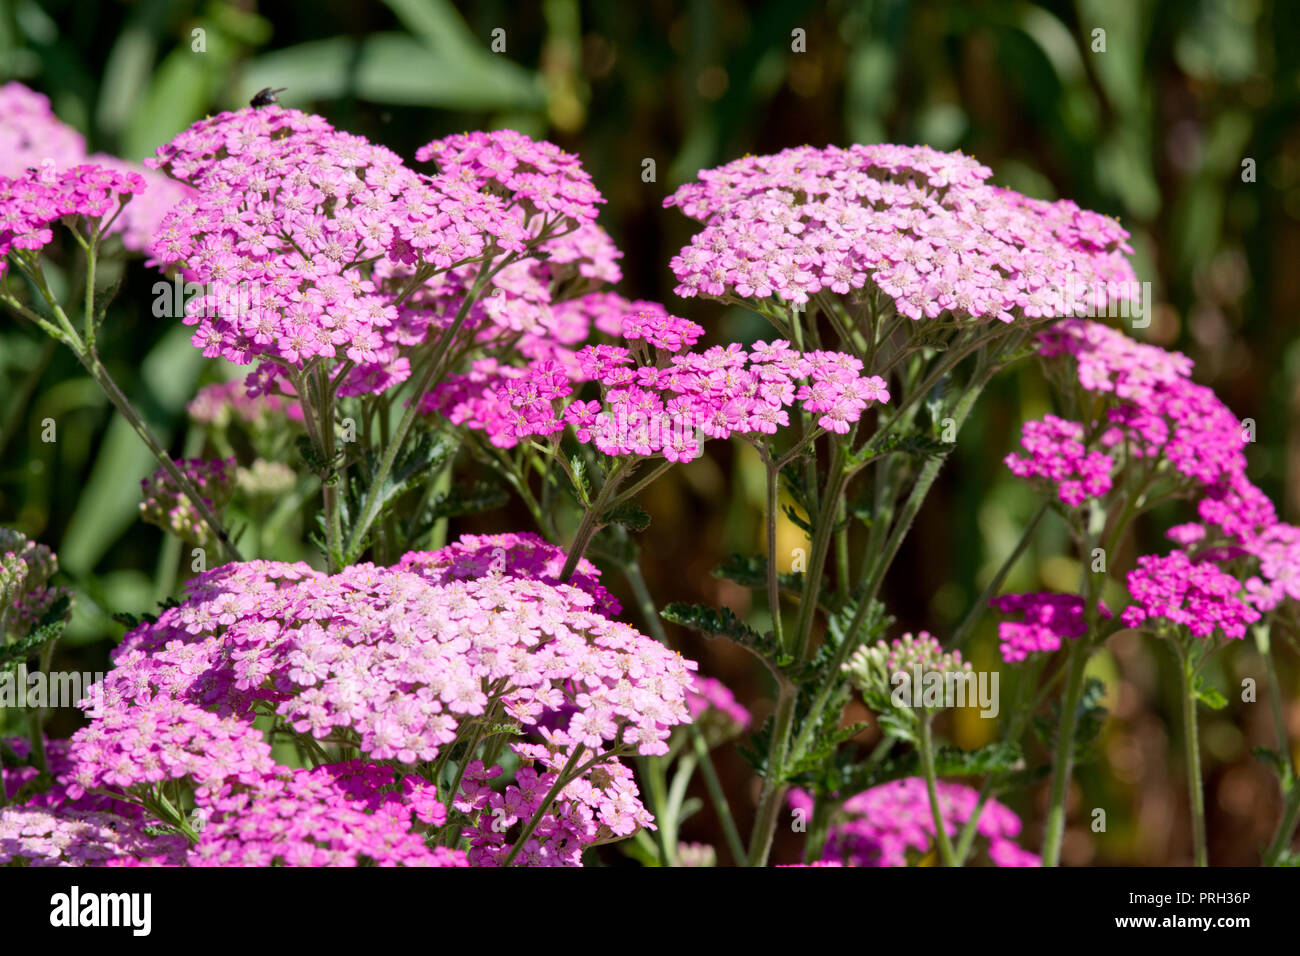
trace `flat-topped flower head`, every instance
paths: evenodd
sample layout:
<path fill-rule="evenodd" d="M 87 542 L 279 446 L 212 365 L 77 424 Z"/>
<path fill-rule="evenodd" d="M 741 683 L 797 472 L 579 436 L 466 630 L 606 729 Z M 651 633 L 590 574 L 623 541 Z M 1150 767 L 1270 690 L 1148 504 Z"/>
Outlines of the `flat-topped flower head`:
<path fill-rule="evenodd" d="M 84 236 L 91 228 L 98 228 L 106 218 L 111 220 L 134 195 L 144 191 L 146 184 L 138 172 L 121 172 L 96 164 L 81 164 L 59 170 L 50 162 L 38 168 L 31 169 L 14 178 L 0 176 L 0 276 L 7 270 L 10 254 L 29 254 L 40 250 L 53 241 L 53 226 L 66 217 L 81 217 L 84 223 L 79 227 Z"/>
<path fill-rule="evenodd" d="M 578 588 L 500 573 L 456 580 L 458 561 L 474 561 L 475 545 L 463 542 L 457 553 L 416 556 L 403 569 L 357 564 L 331 577 L 300 564 L 258 561 L 216 567 L 192 580 L 185 601 L 127 634 L 113 654 L 114 667 L 94 690 L 102 694 L 103 712 L 73 737 L 71 777 L 82 790 L 105 788 L 120 794 L 181 777 L 210 788 L 227 779 L 244 783 L 270 771 L 269 746 L 253 722 L 258 713 L 275 713 L 287 730 L 319 740 L 344 740 L 361 756 L 412 768 L 437 758 L 468 724 L 496 707 L 496 719 L 529 729 L 562 712 L 559 728 L 575 743 L 599 753 L 623 745 L 646 755 L 664 754 L 673 727 L 690 720 L 685 697 L 695 665 L 634 629 L 597 612 L 597 598 Z"/>
<path fill-rule="evenodd" d="M 1126 626 L 1147 628 L 1162 632 L 1170 625 L 1185 628 L 1195 637 L 1208 638 L 1219 632 L 1228 638 L 1243 638 L 1248 626 L 1261 618 L 1260 612 L 1243 598 L 1243 584 L 1209 559 L 1195 560 L 1186 551 L 1176 550 L 1164 556 L 1146 555 L 1138 558 L 1138 567 L 1128 573 L 1127 583 L 1135 603 L 1124 610 L 1121 619 Z"/>
<path fill-rule="evenodd" d="M 1016 477 L 1042 483 L 1054 489 L 1059 500 L 1070 507 L 1078 507 L 1091 498 L 1100 498 L 1110 491 L 1115 464 L 1110 456 L 1099 450 L 1088 450 L 1084 445 L 1085 429 L 1081 423 L 1068 421 L 1049 414 L 1039 421 L 1029 421 L 1023 427 L 1021 443 L 1024 453 L 1011 453 L 1003 461 Z"/>
<path fill-rule="evenodd" d="M 195 345 L 242 365 L 261 358 L 298 370 L 316 358 L 345 360 L 357 366 L 344 392 L 387 389 L 410 373 L 399 361 L 402 328 L 397 324 L 399 299 L 410 277 L 376 269 L 382 261 L 427 269 L 429 276 L 480 258 L 523 251 L 528 233 L 500 199 L 447 177 L 431 179 L 406 168 L 395 153 L 333 128 L 322 118 L 275 106 L 221 114 L 193 125 L 163 146 L 149 164 L 196 188 L 197 198 L 176 207 L 159 228 L 150 250 L 162 264 L 183 267 L 191 278 L 213 290 L 189 303 L 187 322 L 197 325 Z M 240 290 L 241 296 L 223 294 L 223 290 Z"/>
<path fill-rule="evenodd" d="M 869 407 L 890 400 L 887 384 L 878 376 L 863 376 L 861 362 L 848 354 L 827 351 L 797 352 L 786 342 L 756 343 L 751 352 L 735 343 L 699 351 L 679 351 L 696 332 L 689 324 L 662 313 L 624 318 L 621 327 L 630 327 L 632 348 L 609 344 L 587 345 L 575 354 L 577 369 L 545 359 L 521 368 L 488 360 L 477 363 L 468 374 L 453 376 L 424 398 L 425 411 L 442 410 L 454 423 L 485 431 L 492 444 L 506 449 L 525 439 L 551 437 L 571 426 L 576 439 L 610 456 L 660 456 L 675 463 L 698 458 L 703 439 L 771 435 L 790 424 L 789 411 L 797 402 L 824 430 L 846 435 Z M 599 384 L 602 401 L 578 398 L 578 385 L 586 380 Z M 657 357 L 648 356 L 640 347 L 645 341 L 656 346 Z"/>
<path fill-rule="evenodd" d="M 885 293 L 900 314 L 918 321 L 947 313 L 961 321 L 1069 316 L 1134 296 L 1135 277 L 1125 257 L 1128 235 L 1116 222 L 1066 201 L 1042 202 L 986 183 L 992 171 L 968 156 L 916 146 L 795 147 L 770 156 L 750 156 L 699 174 L 699 182 L 685 184 L 664 201 L 705 226 L 671 263 L 679 295 L 805 302 L 820 292 L 863 297 L 870 287 Z"/>
<path fill-rule="evenodd" d="M 1052 415 L 1025 425 L 1022 442 L 1026 454 L 1013 454 L 1004 460 L 1017 476 L 1053 487 L 1060 501 L 1073 508 L 1104 497 L 1111 491 L 1113 475 L 1136 467 L 1170 481 L 1180 493 L 1220 497 L 1245 482 L 1246 460 L 1241 422 L 1210 389 L 1190 380 L 1192 364 L 1185 356 L 1133 340 L 1121 332 L 1097 322 L 1073 319 L 1058 323 L 1039 335 L 1038 349 L 1051 375 L 1077 396 L 1084 412 L 1084 421 L 1067 421 Z"/>

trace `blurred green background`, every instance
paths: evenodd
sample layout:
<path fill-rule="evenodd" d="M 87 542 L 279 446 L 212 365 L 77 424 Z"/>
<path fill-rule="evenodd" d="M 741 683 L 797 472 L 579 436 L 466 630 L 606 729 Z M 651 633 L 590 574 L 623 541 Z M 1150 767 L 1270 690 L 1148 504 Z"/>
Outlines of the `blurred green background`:
<path fill-rule="evenodd" d="M 17 79 L 49 96 L 58 115 L 84 133 L 90 147 L 138 160 L 202 115 L 242 105 L 262 86 L 288 87 L 279 100 L 385 144 L 409 159 L 428 140 L 465 129 L 510 126 L 577 152 L 609 201 L 601 221 L 625 252 L 623 294 L 656 300 L 710 328 L 710 341 L 748 340 L 764 332 L 754 316 L 673 295 L 668 261 L 691 234 L 684 216 L 661 208 L 663 196 L 704 167 L 793 145 L 889 141 L 965 150 L 993 168 L 996 182 L 1042 198 L 1065 197 L 1120 218 L 1133 233 L 1139 277 L 1152 283 L 1157 309 L 1145 339 L 1189 353 L 1199 378 L 1258 428 L 1251 473 L 1291 522 L 1300 519 L 1300 339 L 1300 57 L 1300 4 L 1259 0 L 1080 0 L 1076 2 L 649 2 L 628 4 L 555 0 L 453 4 L 444 0 L 226 2 L 61 0 L 0 0 L 0 81 Z M 0 519 L 56 548 L 79 597 L 79 612 L 55 666 L 100 669 L 121 629 L 110 613 L 147 610 L 166 593 L 179 559 L 158 530 L 135 522 L 139 480 L 152 462 L 73 361 L 6 317 L 0 320 Z M 1096 662 L 1112 706 L 1098 761 L 1083 768 L 1063 856 L 1071 864 L 1180 864 L 1190 858 L 1172 659 L 1167 649 L 1120 636 Z M 981 402 L 898 564 L 886 596 L 901 625 L 944 635 L 1014 543 L 1035 502 L 1001 465 L 1024 419 L 1046 412 L 1050 398 L 1038 370 L 1028 365 L 1000 379 Z M 761 547 L 762 469 L 736 447 L 713 442 L 707 458 L 672 473 L 645 496 L 655 522 L 643 537 L 647 578 L 658 600 L 710 601 L 748 612 L 752 595 L 709 575 L 722 556 Z M 182 326 L 151 316 L 153 272 L 137 264 L 128 273 L 100 349 L 121 383 L 177 454 L 199 452 L 183 410 L 206 366 Z M 1265 700 L 1203 715 L 1211 861 L 1249 865 L 1270 833 L 1280 803 L 1274 782 L 1249 749 L 1273 744 Z M 1049 522 L 1006 584 L 1008 589 L 1072 589 L 1077 567 Z M 678 632 L 681 647 L 761 714 L 767 689 L 743 653 Z M 1210 679 L 1233 698 L 1243 676 L 1263 676 L 1249 646 L 1224 656 Z M 1300 669 L 1289 647 L 1280 661 L 1293 740 L 1300 738 Z M 749 813 L 746 768 L 731 749 L 720 758 L 744 828 Z M 1038 848 L 1043 795 L 1008 799 L 1026 820 L 1025 845 Z M 963 746 L 980 744 L 988 726 L 959 714 L 946 731 Z M 454 530 L 528 528 L 527 514 L 509 511 Z M 686 823 L 683 838 L 722 844 L 708 810 Z M 997 666 L 991 625 L 973 648 L 979 666 Z M 1163 550 L 1161 522 L 1138 529 L 1140 551 Z M 1088 831 L 1090 808 L 1107 808 L 1107 833 Z M 796 859 L 799 837 L 783 835 L 777 860 Z M 39 441 L 42 418 L 57 419 L 59 441 Z M 656 181 L 642 181 L 643 160 L 655 160 Z M 55 732 L 76 726 L 62 714 Z M 1242 181 L 1248 158 L 1256 181 Z"/>

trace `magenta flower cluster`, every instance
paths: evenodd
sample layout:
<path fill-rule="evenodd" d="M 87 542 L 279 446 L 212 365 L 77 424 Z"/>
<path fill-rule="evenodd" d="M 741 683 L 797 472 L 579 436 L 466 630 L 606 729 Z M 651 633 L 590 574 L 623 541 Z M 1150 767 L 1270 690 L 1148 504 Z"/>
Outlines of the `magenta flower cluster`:
<path fill-rule="evenodd" d="M 1242 637 L 1246 627 L 1299 591 L 1291 582 L 1300 576 L 1300 531 L 1278 520 L 1273 504 L 1247 477 L 1244 424 L 1206 387 L 1191 382 L 1192 362 L 1183 355 L 1142 343 L 1098 322 L 1066 320 L 1039 335 L 1039 351 L 1046 359 L 1067 359 L 1061 373 L 1100 416 L 1084 424 L 1050 416 L 1025 424 L 1025 455 L 1010 455 L 1006 462 L 1017 476 L 1047 483 L 1070 506 L 1103 499 L 1111 492 L 1111 475 L 1118 469 L 1138 468 L 1152 480 L 1165 480 L 1172 493 L 1194 500 L 1200 522 L 1174 526 L 1167 535 L 1184 549 L 1141 558 L 1127 579 L 1135 602 L 1121 618 L 1127 626 L 1158 626 L 1158 619 L 1185 627 L 1194 635 L 1207 637 L 1220 630 L 1228 637 Z M 1035 621 L 1023 625 L 1003 624 L 1004 653 L 1053 648 L 1053 629 L 1033 630 Z"/>
<path fill-rule="evenodd" d="M 196 124 L 160 148 L 151 164 L 199 190 L 194 200 L 179 205 L 163 222 L 150 249 L 163 265 L 175 264 L 213 291 L 188 303 L 187 323 L 198 325 L 193 341 L 209 355 L 221 355 L 240 365 L 263 358 L 295 371 L 317 358 L 349 362 L 356 390 L 379 390 L 409 375 L 409 365 L 398 365 L 398 346 L 422 339 L 423 329 L 399 320 L 399 290 L 371 267 L 383 259 L 438 271 L 508 250 L 522 252 L 529 235 L 502 200 L 449 177 L 429 179 L 405 167 L 398 156 L 361 138 L 332 129 L 322 118 L 276 107 L 228 112 Z"/>
<path fill-rule="evenodd" d="M 121 173 L 95 164 L 82 164 L 58 171 L 50 164 L 29 170 L 17 178 L 0 177 L 0 275 L 7 271 L 10 252 L 35 252 L 53 241 L 53 225 L 65 217 L 83 217 L 97 222 L 115 212 L 133 195 L 145 191 L 143 176 L 133 172 Z"/>
<path fill-rule="evenodd" d="M 653 824 L 639 801 L 633 777 L 616 759 L 621 753 L 664 754 L 672 727 L 691 720 L 688 700 L 695 664 L 602 613 L 616 607 L 588 563 L 576 578 L 585 588 L 544 582 L 564 553 L 529 534 L 467 538 L 439 551 L 409 554 L 397 568 L 356 565 L 330 577 L 301 564 L 255 561 L 216 568 L 192 580 L 186 601 L 125 635 L 101 686 L 103 711 L 74 736 L 58 774 L 66 799 L 79 802 L 94 792 L 152 806 L 177 784 L 194 792 L 201 832 L 188 860 L 193 864 L 345 863 L 457 864 L 463 857 L 426 846 L 424 828 L 435 838 L 449 805 L 460 806 L 477 863 L 498 862 L 509 855 L 508 832 L 495 810 L 539 799 L 578 756 L 584 761 L 520 852 L 524 863 L 577 863 L 583 848 Z M 481 782 L 500 768 L 487 767 L 465 775 L 462 789 L 439 800 L 421 771 L 453 746 L 505 721 L 545 742 L 512 745 L 534 775 L 519 771 L 512 791 L 490 792 Z M 291 772 L 276 765 L 258 717 L 319 747 L 341 745 L 361 759 L 342 767 Z"/>
<path fill-rule="evenodd" d="M 1165 556 L 1148 555 L 1138 558 L 1138 567 L 1128 574 L 1128 586 L 1135 603 L 1124 610 L 1120 618 L 1127 627 L 1138 627 L 1161 620 L 1186 627 L 1195 637 L 1209 637 L 1219 630 L 1228 638 L 1244 638 L 1247 626 L 1260 619 L 1261 614 L 1244 599 L 1242 583 L 1211 560 L 1195 560 L 1183 551 L 1176 550 Z"/>
<path fill-rule="evenodd" d="M 1021 619 L 1001 622 L 998 628 L 1001 653 L 1004 661 L 1011 663 L 1023 662 L 1031 653 L 1053 652 L 1060 648 L 1063 639 L 1075 639 L 1087 633 L 1083 598 L 1076 595 L 1048 593 L 1028 593 L 1024 594 L 1008 594 L 992 599 L 989 604 L 1003 615 L 1019 615 Z M 1104 603 L 1098 601 L 1098 614 L 1104 618 L 1111 618 L 1111 613 Z"/>
<path fill-rule="evenodd" d="M 48 98 L 15 82 L 0 87 L 0 177 L 20 178 L 30 170 L 45 167 L 63 171 L 80 164 L 94 164 L 120 174 L 141 178 L 145 187 L 143 193 L 137 191 L 130 202 L 122 207 L 105 227 L 107 233 L 120 235 L 124 246 L 133 252 L 143 252 L 166 211 L 189 195 L 189 188 L 142 166 L 107 154 L 86 154 L 84 139 L 76 130 L 60 121 L 53 113 Z"/>
<path fill-rule="evenodd" d="M 924 778 L 910 777 L 882 784 L 848 798 L 841 807 L 846 818 L 830 824 L 822 860 L 839 862 L 847 866 L 905 867 L 932 851 L 935 841 L 935 825 Z M 1015 843 L 1022 824 L 1014 812 L 993 798 L 986 801 L 975 829 L 985 842 L 988 859 L 995 866 L 1040 866 L 1041 860 Z M 937 787 L 939 810 L 950 837 L 955 839 L 978 805 L 979 795 L 971 787 L 939 781 Z M 803 791 L 792 791 L 789 805 L 810 819 L 813 807 L 812 797 Z"/>
<path fill-rule="evenodd" d="M 1029 480 L 1040 479 L 1056 489 L 1057 497 L 1068 506 L 1077 507 L 1091 497 L 1098 498 L 1110 491 L 1114 463 L 1110 456 L 1100 451 L 1088 451 L 1084 443 L 1084 428 L 1081 423 L 1068 421 L 1049 414 L 1039 421 L 1031 421 L 1024 424 L 1021 442 L 1025 454 L 1011 453 L 1004 462 L 1016 477 Z"/>
<path fill-rule="evenodd" d="M 446 811 L 433 785 L 415 775 L 400 777 L 392 766 L 356 761 L 269 774 L 250 786 L 226 783 L 215 789 L 201 788 L 196 796 L 202 826 L 197 843 L 189 850 L 187 864 L 194 866 L 468 866 L 464 851 L 429 845 L 424 833 L 446 822 Z"/>

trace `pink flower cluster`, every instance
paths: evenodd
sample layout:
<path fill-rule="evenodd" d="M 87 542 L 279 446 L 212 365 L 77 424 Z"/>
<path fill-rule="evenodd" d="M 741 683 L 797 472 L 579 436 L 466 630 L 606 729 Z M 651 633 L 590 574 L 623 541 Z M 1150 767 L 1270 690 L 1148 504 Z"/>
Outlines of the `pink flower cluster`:
<path fill-rule="evenodd" d="M 1234 576 L 1225 572 L 1212 560 L 1194 560 L 1184 551 L 1176 550 L 1164 556 L 1146 555 L 1138 558 L 1138 567 L 1128 574 L 1127 583 L 1135 603 L 1124 610 L 1121 619 L 1126 626 L 1135 628 L 1164 621 L 1185 627 L 1196 637 L 1209 637 L 1219 630 L 1228 638 L 1244 638 L 1247 626 L 1260 619 L 1260 613 L 1242 598 L 1243 586 Z"/>
<path fill-rule="evenodd" d="M 313 770 L 278 770 L 249 786 L 227 784 L 198 792 L 199 818 L 204 822 L 198 841 L 189 852 L 188 864 L 194 866 L 468 866 L 464 852 L 427 844 L 422 831 L 446 822 L 446 813 L 433 785 L 415 775 L 399 778 L 393 767 L 356 760 L 344 763 L 324 765 Z"/>
<path fill-rule="evenodd" d="M 623 318 L 622 327 L 639 349 L 643 342 L 654 347 L 658 360 L 636 364 L 632 349 L 613 345 L 590 345 L 577 352 L 579 370 L 576 376 L 556 361 L 537 361 L 523 369 L 481 364 L 465 376 L 454 376 L 425 397 L 426 411 L 441 410 L 453 423 L 484 430 L 494 445 L 508 448 L 531 436 L 551 436 L 571 426 L 578 441 L 591 444 L 607 455 L 661 456 L 673 462 L 691 461 L 700 454 L 699 432 L 710 438 L 770 434 L 789 424 L 787 409 L 798 400 L 825 430 L 845 434 L 868 406 L 890 400 L 884 379 L 861 375 L 862 362 L 839 352 L 796 352 L 785 341 L 757 342 L 748 351 L 737 344 L 713 347 L 701 353 L 676 354 L 699 337 L 699 326 L 672 316 L 641 313 Z M 574 399 L 575 381 L 595 381 L 600 387 L 601 401 Z"/>
<path fill-rule="evenodd" d="M 554 804 L 542 815 L 514 862 L 531 866 L 577 866 L 586 847 L 621 839 L 643 828 L 654 829 L 653 819 L 641 804 L 633 772 L 621 763 L 607 760 L 562 788 Z M 492 789 L 489 781 L 500 774 L 500 768 L 486 768 L 476 760 L 468 768 L 454 809 L 470 817 L 470 824 L 464 832 L 471 844 L 469 859 L 472 865 L 502 865 L 528 822 L 532 819 L 578 746 L 578 760 L 584 762 L 597 756 L 573 742 L 564 732 L 546 733 L 546 744 L 515 744 L 511 746 L 523 762 L 512 783 L 499 791 Z"/>
<path fill-rule="evenodd" d="M 1109 491 L 1114 463 L 1110 456 L 1100 451 L 1088 451 L 1084 443 L 1084 428 L 1082 424 L 1065 420 L 1049 414 L 1039 421 L 1028 421 L 1023 427 L 1021 443 L 1025 454 L 1009 454 L 1004 461 L 1013 474 L 1022 479 L 1038 479 L 1055 486 L 1059 500 L 1072 507 L 1078 507 L 1091 497 L 1101 497 Z"/>
<path fill-rule="evenodd" d="M 554 221 L 570 220 L 577 224 L 594 222 L 598 204 L 604 202 L 578 158 L 549 143 L 535 141 L 516 131 L 506 129 L 487 132 L 477 131 L 448 137 L 429 143 L 417 151 L 416 158 L 422 162 L 434 161 L 442 176 L 465 184 L 474 190 L 501 193 L 513 204 L 520 206 L 527 219 L 537 216 Z"/>
<path fill-rule="evenodd" d="M 559 576 L 567 559 L 567 552 L 533 533 L 506 533 L 492 535 L 463 535 L 456 541 L 436 551 L 408 552 L 400 560 L 396 568 L 416 573 L 431 584 L 473 580 L 492 574 L 559 585 Z M 592 608 L 595 612 L 612 618 L 622 610 L 619 601 L 600 584 L 601 569 L 585 558 L 581 558 L 566 584 L 585 592 L 595 600 Z"/>
<path fill-rule="evenodd" d="M 52 225 L 65 217 L 83 216 L 90 220 L 100 220 L 114 213 L 133 195 L 145 191 L 145 182 L 140 174 L 132 172 L 121 173 L 95 164 L 76 165 L 59 172 L 50 164 L 29 170 L 16 178 L 0 177 L 0 276 L 8 269 L 8 256 L 15 251 L 31 252 L 42 249 L 54 239 Z"/>
<path fill-rule="evenodd" d="M 184 859 L 188 841 L 181 835 L 151 835 L 142 823 L 105 812 L 65 809 L 57 811 L 33 804 L 0 808 L 0 866 L 70 867 L 126 865 L 179 865 Z"/>
<path fill-rule="evenodd" d="M 849 866 L 898 867 L 912 865 L 908 855 L 923 856 L 932 851 L 936 830 L 925 782 L 921 777 L 910 777 L 879 785 L 847 799 L 842 806 L 849 819 L 830 825 L 822 859 L 841 862 Z M 1016 813 L 992 798 L 986 802 L 976 827 L 978 835 L 986 841 L 988 858 L 994 866 L 1041 866 L 1039 858 L 1014 842 L 1022 827 Z M 963 785 L 938 781 L 937 786 L 941 816 L 951 838 L 955 838 L 979 804 L 976 790 Z M 804 791 L 792 791 L 790 805 L 811 817 L 813 799 Z"/>
<path fill-rule="evenodd" d="M 56 118 L 46 97 L 12 81 L 0 88 L 0 177 L 21 177 L 27 170 L 48 164 L 55 170 L 61 171 L 78 164 L 91 163 L 123 174 L 141 177 L 146 188 L 121 209 L 107 228 L 108 234 L 120 234 L 125 248 L 142 253 L 166 211 L 188 196 L 190 191 L 187 187 L 134 163 L 105 154 L 86 155 L 84 138 L 75 130 Z"/>
<path fill-rule="evenodd" d="M 869 282 L 892 299 L 899 313 L 918 320 L 949 313 L 960 319 L 1057 317 L 1133 296 L 1136 284 L 1124 254 L 1133 252 L 1119 223 L 1065 201 L 1045 203 L 985 183 L 992 171 L 968 156 L 922 148 L 884 144 L 838 148 L 797 147 L 769 156 L 750 156 L 700 173 L 699 182 L 686 184 L 664 201 L 705 226 L 671 263 L 679 295 L 805 302 L 820 292 L 864 295 Z"/>
<path fill-rule="evenodd" d="M 695 675 L 686 698 L 692 721 L 703 728 L 707 735 L 712 729 L 721 737 L 727 738 L 736 736 L 749 728 L 752 718 L 750 712 L 739 703 L 730 689 L 717 679 Z"/>
<path fill-rule="evenodd" d="M 379 266 L 384 262 L 425 269 L 424 277 L 486 257 L 523 252 L 530 238 L 517 213 L 501 199 L 452 176 L 424 177 L 405 167 L 395 153 L 333 128 L 322 118 L 273 106 L 221 114 L 195 124 L 160 149 L 152 165 L 197 188 L 197 199 L 180 205 L 164 220 L 150 249 L 162 263 L 180 265 L 198 283 L 249 291 L 244 297 L 215 294 L 190 301 L 187 322 L 199 326 L 193 341 L 209 355 L 222 355 L 240 365 L 261 358 L 295 370 L 318 358 L 344 360 L 356 366 L 345 392 L 379 391 L 409 376 L 409 364 L 397 354 L 400 347 L 422 341 L 428 318 L 418 328 L 399 320 L 398 307 L 411 277 Z"/>
<path fill-rule="evenodd" d="M 1276 523 L 1249 541 L 1245 548 L 1258 562 L 1258 573 L 1245 581 L 1250 601 L 1259 611 L 1266 613 L 1274 610 L 1285 600 L 1300 601 L 1300 529 L 1288 524 Z"/>
<path fill-rule="evenodd" d="M 244 382 L 232 381 L 203 385 L 187 406 L 188 416 L 196 423 L 222 428 L 235 420 L 246 426 L 269 425 L 285 420 L 300 423 L 304 420 L 301 404 L 289 397 L 272 393 L 250 395 Z"/>
<path fill-rule="evenodd" d="M 184 541 L 201 546 L 215 545 L 211 530 L 193 504 L 165 468 L 160 466 L 150 477 L 141 480 L 143 499 L 140 505 L 141 520 L 171 532 Z M 218 514 L 229 500 L 234 489 L 236 458 L 225 459 L 182 459 L 175 462 L 176 466 L 191 482 L 209 509 Z"/>
<path fill-rule="evenodd" d="M 1108 400 L 1106 427 L 1093 423 L 1102 432 L 1100 441 L 1113 457 L 1122 452 L 1133 458 L 1162 458 L 1177 475 L 1202 493 L 1214 488 L 1233 487 L 1243 481 L 1246 468 L 1241 423 L 1210 389 L 1190 381 L 1191 362 L 1183 355 L 1140 343 L 1098 322 L 1067 319 L 1040 336 L 1039 353 L 1046 358 L 1068 356 L 1079 386 Z M 1087 493 L 1099 497 L 1105 490 Z"/>
<path fill-rule="evenodd" d="M 37 789 L 39 771 L 31 761 L 31 744 L 27 738 L 0 738 L 0 744 L 9 749 L 23 763 L 13 768 L 0 763 L 0 781 L 6 801 L 12 802 L 22 797 L 22 805 L 54 811 L 95 812 L 136 820 L 143 814 L 139 806 L 97 794 L 81 793 L 75 799 L 69 794 L 65 776 L 72 768 L 69 756 L 69 740 L 63 739 L 43 738 L 43 749 L 48 772 L 54 783 L 47 789 Z"/>
<path fill-rule="evenodd" d="M 1053 652 L 1060 648 L 1063 638 L 1075 639 L 1086 634 L 1083 597 L 1070 594 L 1039 593 L 1009 594 L 992 599 L 990 605 L 1004 615 L 1020 614 L 1023 618 L 1019 621 L 1006 621 L 999 624 L 998 632 L 1003 660 L 1009 663 L 1017 663 L 1025 660 L 1029 654 L 1039 652 Z M 1098 602 L 1098 609 L 1101 617 L 1110 618 L 1111 613 L 1104 603 Z"/>
<path fill-rule="evenodd" d="M 569 861 L 593 840 L 627 833 L 648 822 L 629 773 L 612 760 L 613 751 L 663 754 L 673 727 L 690 720 L 687 698 L 695 664 L 598 611 L 611 605 L 590 565 L 581 572 L 587 590 L 537 580 L 563 553 L 528 535 L 464 539 L 440 551 L 411 555 L 397 568 L 356 565 L 330 577 L 301 564 L 256 561 L 213 569 L 192 580 L 186 600 L 124 636 L 101 687 L 103 712 L 74 735 L 60 778 L 74 801 L 93 790 L 148 799 L 170 780 L 196 787 L 200 808 L 214 811 L 195 852 L 207 862 L 298 862 L 397 861 L 442 864 L 449 860 L 415 852 L 409 813 L 435 829 L 445 821 L 430 787 L 405 777 L 400 805 L 388 797 L 393 769 L 419 770 L 450 746 L 504 721 L 547 739 L 546 747 L 516 744 L 520 756 L 557 771 L 576 746 L 606 758 L 572 782 L 554 816 L 573 832 L 559 857 Z M 385 768 L 351 765 L 343 770 L 285 776 L 254 719 L 269 715 L 279 727 L 330 746 L 338 742 Z M 502 828 L 488 828 L 482 846 L 498 846 Z M 493 799 L 469 787 L 467 799 Z M 342 827 L 352 836 L 327 837 Z"/>
<path fill-rule="evenodd" d="M 1210 389 L 1190 381 L 1192 362 L 1183 355 L 1136 342 L 1118 331 L 1094 322 L 1067 320 L 1040 335 L 1039 351 L 1046 358 L 1068 357 L 1067 372 L 1084 392 L 1104 399 L 1106 422 L 1101 428 L 1100 444 L 1111 458 L 1158 460 L 1181 492 L 1194 498 L 1201 522 L 1171 527 L 1168 537 L 1186 548 L 1201 548 L 1200 559 L 1185 551 L 1142 558 L 1128 579 L 1136 602 L 1123 618 L 1130 627 L 1155 617 L 1187 626 L 1194 635 L 1207 636 L 1220 628 L 1230 637 L 1240 637 L 1259 614 L 1274 611 L 1284 599 L 1299 597 L 1300 531 L 1279 521 L 1273 503 L 1247 478 L 1244 426 Z M 1057 477 L 1049 468 L 1063 458 L 1059 449 L 1043 447 L 1029 460 L 1007 459 L 1015 472 Z M 1100 486 L 1078 488 L 1080 494 L 1100 496 L 1107 490 Z M 1243 584 L 1238 578 L 1240 558 L 1249 558 Z M 1077 460 L 1080 447 L 1070 445 L 1069 451 Z"/>

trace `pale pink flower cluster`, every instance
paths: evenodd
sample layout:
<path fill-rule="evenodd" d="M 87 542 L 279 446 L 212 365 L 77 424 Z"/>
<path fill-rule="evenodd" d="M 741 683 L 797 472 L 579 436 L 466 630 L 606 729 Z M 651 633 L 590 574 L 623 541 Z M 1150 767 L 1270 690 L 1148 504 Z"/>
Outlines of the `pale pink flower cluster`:
<path fill-rule="evenodd" d="M 1126 259 L 1128 234 L 1114 221 L 1066 201 L 1042 202 L 985 183 L 992 171 L 968 156 L 920 147 L 883 144 L 792 148 L 771 156 L 749 156 L 699 174 L 699 182 L 684 185 L 664 201 L 705 226 L 671 263 L 679 295 L 805 303 L 822 292 L 863 297 L 871 287 L 889 296 L 898 312 L 915 320 L 949 314 L 960 320 L 1034 318 L 1073 315 L 1133 297 L 1137 283 Z"/>

